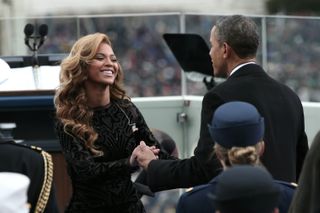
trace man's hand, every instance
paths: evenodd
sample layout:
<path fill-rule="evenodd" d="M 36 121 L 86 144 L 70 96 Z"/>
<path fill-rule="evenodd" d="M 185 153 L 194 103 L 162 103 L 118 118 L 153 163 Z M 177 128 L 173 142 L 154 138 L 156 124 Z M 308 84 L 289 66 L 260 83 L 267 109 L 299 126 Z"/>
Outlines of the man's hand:
<path fill-rule="evenodd" d="M 146 170 L 151 160 L 159 159 L 158 158 L 158 156 L 157 156 L 160 150 L 153 146 L 150 147 L 145 144 L 145 142 L 141 141 L 139 146 L 136 147 L 132 153 L 131 157 L 130 158 L 130 164 L 133 166 L 139 165 L 141 167 Z"/>

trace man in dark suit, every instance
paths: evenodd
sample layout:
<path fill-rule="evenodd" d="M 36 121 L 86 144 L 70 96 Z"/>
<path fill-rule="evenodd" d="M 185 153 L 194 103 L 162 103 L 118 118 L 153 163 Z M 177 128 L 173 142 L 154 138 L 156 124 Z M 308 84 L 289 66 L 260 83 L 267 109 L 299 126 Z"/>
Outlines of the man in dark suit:
<path fill-rule="evenodd" d="M 30 213 L 36 212 L 53 213 L 57 213 L 58 209 L 54 190 L 53 181 L 53 164 L 52 160 L 51 155 L 41 149 L 41 148 L 17 143 L 11 138 L 4 137 L 4 136 L 0 131 L 0 172 L 11 172 L 20 173 L 26 175 L 30 180 L 30 184 L 28 190 L 28 203 L 30 206 Z"/>
<path fill-rule="evenodd" d="M 254 105 L 265 119 L 266 129 L 264 140 L 266 145 L 264 155 L 261 160 L 275 179 L 291 182 L 296 182 L 300 172 L 308 147 L 307 137 L 305 132 L 303 107 L 299 98 L 291 89 L 269 77 L 262 67 L 255 63 L 256 54 L 259 44 L 259 37 L 256 24 L 249 18 L 239 15 L 225 17 L 218 21 L 211 31 L 210 40 L 211 46 L 210 53 L 215 77 L 226 77 L 226 81 L 216 86 L 205 94 L 202 103 L 200 137 L 192 158 L 176 161 L 154 160 L 155 158 L 151 150 L 143 146 L 136 149 L 136 159 L 142 167 L 147 170 L 147 180 L 151 190 L 155 191 L 192 186 L 207 182 L 221 171 L 221 166 L 215 156 L 211 156 L 211 151 L 214 143 L 210 137 L 207 126 L 215 110 L 223 103 L 236 100 L 248 102 Z"/>
<path fill-rule="evenodd" d="M 225 172 L 240 165 L 246 165 L 252 167 L 259 167 L 263 168 L 260 163 L 260 159 L 263 154 L 265 144 L 263 140 L 265 129 L 265 120 L 253 105 L 246 102 L 238 101 L 230 101 L 218 107 L 214 114 L 209 126 L 209 131 L 212 138 L 215 142 L 213 150 L 223 166 L 224 172 L 212 179 L 208 184 L 196 186 L 192 189 L 182 194 L 177 205 L 176 213 L 214 213 L 218 206 L 212 200 L 209 194 L 215 194 L 220 191 L 217 189 L 217 185 Z M 243 179 L 238 176 L 233 176 L 229 183 L 233 181 L 235 189 L 230 195 L 230 205 L 232 197 L 241 196 L 248 197 L 252 203 L 242 202 L 243 207 L 258 207 L 263 208 L 263 204 L 267 203 L 266 197 L 255 201 L 253 199 L 258 198 L 262 189 L 247 190 L 244 194 L 236 194 L 236 188 L 242 188 L 236 184 L 245 186 L 248 185 L 257 186 L 254 182 L 261 184 L 260 179 L 256 180 L 248 174 L 244 174 Z M 283 181 L 273 180 L 274 184 L 280 191 L 280 196 L 276 205 L 281 213 L 287 213 L 295 191 L 296 185 Z M 271 190 L 267 184 L 262 187 L 266 190 Z M 243 212 L 257 212 L 261 213 L 261 211 L 240 211 Z M 269 198 L 273 200 L 273 195 Z M 232 206 L 229 207 L 236 207 L 236 205 Z M 231 211 L 234 212 L 241 212 L 239 211 Z"/>

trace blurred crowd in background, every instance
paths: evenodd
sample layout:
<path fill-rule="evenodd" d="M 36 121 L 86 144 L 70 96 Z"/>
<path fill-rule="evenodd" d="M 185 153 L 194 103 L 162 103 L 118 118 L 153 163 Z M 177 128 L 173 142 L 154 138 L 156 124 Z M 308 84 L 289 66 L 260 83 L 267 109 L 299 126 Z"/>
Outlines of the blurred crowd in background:
<path fill-rule="evenodd" d="M 159 15 L 110 16 L 28 19 L 22 21 L 29 23 L 47 24 L 49 31 L 47 38 L 43 45 L 39 50 L 39 54 L 55 54 L 68 53 L 74 42 L 81 36 L 89 33 L 100 32 L 108 34 L 112 41 L 114 50 L 124 70 L 125 76 L 125 84 L 128 95 L 132 97 L 173 96 L 180 96 L 183 92 L 183 82 L 186 77 L 186 95 L 204 95 L 207 88 L 203 83 L 201 75 L 197 80 L 187 78 L 184 72 L 163 39 L 163 33 L 194 33 L 202 36 L 209 46 L 209 35 L 213 24 L 220 16 L 212 15 L 186 14 L 157 14 Z M 262 64 L 270 75 L 292 88 L 300 97 L 302 101 L 320 102 L 320 64 L 317 60 L 320 54 L 320 18 L 311 17 L 307 18 L 283 16 L 260 16 L 254 18 L 260 28 L 261 44 L 258 55 L 258 63 Z M 175 205 L 179 195 L 179 191 L 174 190 L 167 193 L 162 193 L 155 199 L 143 198 L 147 209 L 151 212 L 167 213 L 175 211 Z M 23 35 L 20 42 L 23 46 Z"/>
<path fill-rule="evenodd" d="M 125 72 L 125 84 L 129 96 L 134 97 L 167 96 L 177 96 L 183 94 L 182 87 L 184 78 L 183 71 L 162 37 L 164 33 L 193 33 L 201 35 L 209 47 L 209 35 L 212 24 L 220 17 L 215 15 L 187 14 L 139 14 L 141 15 L 116 16 L 78 17 L 35 19 L 24 20 L 28 23 L 48 24 L 49 31 L 46 41 L 39 51 L 39 54 L 48 54 L 67 53 L 76 39 L 85 34 L 99 31 L 106 33 L 111 37 L 115 51 Z M 272 76 L 290 86 L 300 97 L 302 101 L 319 102 L 320 98 L 319 70 L 320 66 L 317 59 L 320 53 L 320 33 L 319 29 L 320 19 L 315 17 L 265 16 L 254 17 L 261 30 L 261 45 L 258 56 L 258 60 Z M 186 95 L 203 95 L 206 90 L 201 78 L 196 81 L 186 78 Z"/>

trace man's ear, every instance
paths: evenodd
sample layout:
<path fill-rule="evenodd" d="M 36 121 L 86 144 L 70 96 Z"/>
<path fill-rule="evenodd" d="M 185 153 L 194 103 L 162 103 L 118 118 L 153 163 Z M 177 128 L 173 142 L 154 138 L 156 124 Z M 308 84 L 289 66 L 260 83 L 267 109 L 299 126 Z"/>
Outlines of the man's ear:
<path fill-rule="evenodd" d="M 233 50 L 230 45 L 228 45 L 225 41 L 223 44 L 224 54 L 224 58 L 228 58 Z"/>

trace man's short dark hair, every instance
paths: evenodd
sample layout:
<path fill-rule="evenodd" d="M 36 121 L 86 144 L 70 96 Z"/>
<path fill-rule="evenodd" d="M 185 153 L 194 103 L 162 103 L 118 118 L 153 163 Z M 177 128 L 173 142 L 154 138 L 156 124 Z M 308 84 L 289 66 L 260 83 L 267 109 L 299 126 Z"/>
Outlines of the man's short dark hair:
<path fill-rule="evenodd" d="M 235 52 L 240 58 L 254 57 L 256 55 L 259 44 L 259 36 L 257 26 L 253 20 L 247 17 L 240 15 L 235 15 L 231 16 L 227 16 L 217 21 L 216 25 L 216 36 L 219 43 L 226 42 Z"/>

